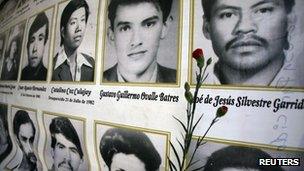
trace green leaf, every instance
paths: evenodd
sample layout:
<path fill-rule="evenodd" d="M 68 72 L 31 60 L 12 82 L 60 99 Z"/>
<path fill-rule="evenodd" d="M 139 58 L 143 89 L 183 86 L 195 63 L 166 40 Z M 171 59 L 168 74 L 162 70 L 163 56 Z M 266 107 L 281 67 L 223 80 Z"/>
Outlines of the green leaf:
<path fill-rule="evenodd" d="M 170 140 L 170 145 L 172 148 L 174 153 L 179 165 L 180 168 L 181 166 L 181 162 L 178 154 L 176 150 L 171 141 Z"/>
<path fill-rule="evenodd" d="M 185 97 L 188 102 L 188 103 L 192 104 L 193 102 L 193 96 L 191 92 L 190 91 L 186 91 L 185 93 Z"/>
<path fill-rule="evenodd" d="M 187 131 L 186 126 L 185 127 L 184 123 L 181 123 L 183 122 L 174 116 L 172 117 L 179 122 L 183 128 L 185 132 Z"/>
<path fill-rule="evenodd" d="M 184 87 L 185 91 L 190 91 L 190 86 L 188 82 L 185 82 Z"/>
<path fill-rule="evenodd" d="M 183 151 L 185 150 L 181 142 L 177 139 L 176 139 L 180 146 Z"/>
<path fill-rule="evenodd" d="M 211 56 L 207 61 L 207 66 L 211 64 L 212 60 Z"/>
<path fill-rule="evenodd" d="M 197 61 L 197 65 L 199 68 L 203 68 L 204 66 L 204 58 L 198 58 Z"/>
<path fill-rule="evenodd" d="M 177 171 L 177 169 L 173 162 L 171 161 L 169 157 L 167 157 L 169 162 L 170 170 L 173 171 L 173 169 L 176 171 Z"/>
<path fill-rule="evenodd" d="M 192 133 L 193 133 L 196 127 L 202 118 L 204 114 L 202 114 L 196 122 L 194 126 L 193 125 Z"/>

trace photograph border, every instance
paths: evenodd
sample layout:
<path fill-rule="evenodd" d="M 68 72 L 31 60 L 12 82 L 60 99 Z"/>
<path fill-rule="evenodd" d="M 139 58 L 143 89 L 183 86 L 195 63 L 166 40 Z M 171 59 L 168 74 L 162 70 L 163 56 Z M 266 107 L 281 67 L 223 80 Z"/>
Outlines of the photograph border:
<path fill-rule="evenodd" d="M 19 82 L 19 76 L 20 78 L 19 72 L 21 68 L 21 61 L 23 57 L 23 53 L 24 49 L 23 48 L 24 42 L 25 32 L 27 29 L 27 20 L 29 19 L 24 19 L 22 20 L 17 22 L 10 26 L 6 29 L 3 30 L 8 30 L 7 42 L 5 43 L 7 44 L 10 37 L 10 35 L 11 29 L 18 25 L 23 23 L 23 21 L 25 26 L 24 28 L 24 32 L 22 37 L 21 48 L 22 48 L 20 53 L 20 57 L 18 69 L 17 79 L 15 80 L 2 80 L 1 78 L 1 82 L 10 83 L 14 83 Z M 6 48 L 8 47 L 5 47 L 5 51 L 7 50 Z M 3 64 L 2 62 L 2 66 L 3 68 Z M 1 73 L 2 75 L 2 70 Z"/>
<path fill-rule="evenodd" d="M 267 144 L 258 143 L 248 142 L 233 140 L 224 139 L 208 137 L 206 137 L 205 136 L 204 141 L 209 142 L 219 143 L 224 144 L 231 145 L 235 145 L 249 147 L 253 147 L 270 150 L 279 151 L 297 152 L 304 152 L 304 148 L 288 147 L 284 147 Z M 194 135 L 192 139 L 197 140 L 199 136 Z"/>
<path fill-rule="evenodd" d="M 99 25 L 100 25 L 99 20 L 99 15 L 101 7 L 100 8 L 101 5 L 100 0 L 97 1 L 97 9 L 96 20 L 95 18 L 97 25 L 96 23 L 95 50 L 95 54 L 94 61 L 95 59 L 94 76 L 94 80 L 92 81 L 54 81 L 52 80 L 53 72 L 53 60 L 55 52 L 55 45 L 56 39 L 55 35 L 56 33 L 56 29 L 58 25 L 57 20 L 59 16 L 59 11 L 58 13 L 59 6 L 68 1 L 70 0 L 63 0 L 57 3 L 56 4 L 56 15 L 55 17 L 53 16 L 55 23 L 53 27 L 54 37 L 53 35 L 52 46 L 52 53 L 50 56 L 50 60 L 49 65 L 51 65 L 50 70 L 51 73 L 49 75 L 48 73 L 49 79 L 48 83 L 65 84 L 70 84 L 72 83 L 74 85 L 96 85 L 97 81 L 97 75 L 98 69 L 97 71 L 98 65 L 97 67 L 98 62 L 99 54 L 98 56 L 99 34 L 99 30 L 100 32 Z M 87 1 L 89 0 L 85 0 Z"/>
<path fill-rule="evenodd" d="M 128 129 L 140 131 L 147 133 L 156 134 L 164 136 L 166 136 L 166 154 L 165 158 L 166 156 L 164 167 L 165 165 L 165 170 L 168 170 L 169 168 L 169 162 L 168 158 L 170 155 L 170 145 L 171 133 L 163 130 L 159 130 L 146 128 L 121 124 L 109 122 L 98 120 L 94 120 L 94 126 L 93 130 L 94 140 L 94 145 L 95 153 L 98 164 L 98 170 L 101 170 L 100 162 L 101 160 L 98 154 L 99 154 L 97 140 L 97 125 L 102 125 L 111 127 L 116 128 Z"/>
<path fill-rule="evenodd" d="M 41 135 L 41 127 L 39 123 L 38 109 L 31 108 L 17 105 L 11 105 L 10 110 L 10 117 L 12 124 L 11 123 L 12 131 L 13 131 L 13 108 L 16 108 L 22 110 L 34 112 L 35 114 L 36 119 L 37 123 L 37 128 L 39 131 L 39 133 L 37 137 L 37 144 L 36 149 L 37 155 L 41 164 L 41 169 L 43 169 L 43 165 L 45 165 L 41 162 L 43 162 L 41 154 L 39 152 L 39 146 L 41 139 L 40 141 Z M 18 144 L 16 144 L 15 140 L 12 140 L 13 142 L 14 147 L 15 145 L 15 150 L 14 154 L 9 162 L 7 163 L 8 164 L 12 161 L 17 153 L 17 149 L 21 147 L 18 147 Z M 14 133 L 13 132 L 10 134 L 14 135 Z M 11 137 L 11 139 L 15 138 L 13 137 Z M 7 168 L 7 166 L 6 164 L 6 168 Z M 37 134 L 37 131 L 36 132 Z"/>
<path fill-rule="evenodd" d="M 131 86 L 152 87 L 171 87 L 176 88 L 180 87 L 181 77 L 181 66 L 182 48 L 183 18 L 183 1 L 185 0 L 177 0 L 178 8 L 177 7 L 178 12 L 178 16 L 179 18 L 177 24 L 177 45 L 177 56 L 176 62 L 177 60 L 176 66 L 177 64 L 176 71 L 176 82 L 174 83 L 148 83 L 144 82 L 142 83 L 138 82 L 134 83 L 122 82 L 109 82 L 103 81 L 103 74 L 105 66 L 106 49 L 107 29 L 108 20 L 107 17 L 107 9 L 109 2 L 109 0 L 105 0 L 105 5 L 103 10 L 104 26 L 103 25 L 102 42 L 103 42 L 101 58 L 102 58 L 101 67 L 100 84 L 104 85 L 119 86 Z"/>
<path fill-rule="evenodd" d="M 20 83 L 24 83 L 28 82 L 33 83 L 48 83 L 49 78 L 50 74 L 49 73 L 49 69 L 52 69 L 50 65 L 50 59 L 52 54 L 51 51 L 52 50 L 51 48 L 53 32 L 53 25 L 54 25 L 53 21 L 55 13 L 55 5 L 52 5 L 43 10 L 39 11 L 32 15 L 27 19 L 26 28 L 24 38 L 25 39 L 27 39 L 28 31 L 29 23 L 30 19 L 31 19 L 41 12 L 44 12 L 53 8 L 52 11 L 52 17 L 50 21 L 49 19 L 49 44 L 48 61 L 48 68 L 46 80 L 21 80 L 22 72 L 22 66 L 21 66 L 25 57 L 24 52 L 25 54 L 26 43 L 24 39 L 24 43 L 22 58 L 20 61 L 20 67 L 18 75 L 19 81 Z"/>
<path fill-rule="evenodd" d="M 42 122 L 45 133 L 45 135 L 47 135 L 46 132 L 50 132 L 49 131 L 45 126 L 45 115 L 51 115 L 56 117 L 60 116 L 65 117 L 69 119 L 81 121 L 83 124 L 83 146 L 85 149 L 83 153 L 86 157 L 87 158 L 87 162 L 88 170 L 91 170 L 91 162 L 90 158 L 88 154 L 87 137 L 86 130 L 87 132 L 87 118 L 84 118 L 77 115 L 70 115 L 63 113 L 51 112 L 43 110 L 41 111 L 42 117 Z M 47 137 L 45 137 L 43 148 L 43 158 L 45 163 L 42 163 L 47 167 L 46 161 L 45 158 L 46 151 L 47 145 Z"/>
<path fill-rule="evenodd" d="M 272 145 L 255 143 L 251 142 L 246 142 L 230 140 L 223 139 L 217 138 L 205 137 L 204 140 L 204 142 L 209 143 L 207 142 L 218 144 L 225 145 L 223 148 L 233 145 L 236 146 L 254 148 L 259 149 L 267 153 L 268 155 L 269 151 L 276 153 L 276 152 L 297 153 L 304 153 L 304 148 L 296 148 L 288 147 L 280 148 L 282 147 Z M 192 139 L 193 140 L 196 142 L 199 137 L 200 136 L 193 136 Z M 301 164 L 297 167 L 299 167 L 303 166 L 303 164 Z M 204 144 L 203 146 L 198 147 L 200 148 L 204 148 Z M 190 156 L 187 156 L 187 158 L 188 160 Z M 300 158 L 300 162 L 302 160 L 304 160 Z M 197 155 L 199 150 L 198 150 L 196 154 Z M 212 153 L 216 151 L 216 150 L 212 152 Z M 221 147 L 219 150 L 222 149 Z M 201 159 L 200 161 L 202 161 Z M 287 167 L 289 167 L 288 165 Z"/>
<path fill-rule="evenodd" d="M 0 54 L 0 55 L 4 55 L 2 57 L 2 61 L 0 61 L 0 82 L 2 82 L 1 76 L 2 72 L 2 68 L 4 61 L 6 48 L 8 40 L 9 34 L 8 36 L 9 32 L 9 28 L 8 30 L 7 28 L 3 30 L 0 34 L 4 34 L 5 36 L 5 42 L 2 50 L 2 54 Z"/>
<path fill-rule="evenodd" d="M 12 138 L 11 134 L 14 134 L 10 132 L 12 125 L 11 123 L 10 125 L 10 121 L 12 120 L 11 114 L 12 116 L 12 105 L 10 105 L 7 103 L 0 102 L 0 105 L 6 105 L 7 107 L 7 120 L 9 137 L 10 137 L 12 145 L 12 148 L 10 152 L 7 156 L 2 162 L 1 160 L 0 166 L 1 166 L 0 168 L 6 170 L 4 171 L 8 170 L 7 165 L 12 161 L 14 157 L 16 152 L 16 148 L 15 143 Z"/>
<path fill-rule="evenodd" d="M 202 88 L 213 89 L 217 89 L 236 90 L 253 90 L 272 91 L 289 91 L 300 92 L 304 92 L 304 84 L 303 87 L 285 87 L 283 86 L 279 87 L 271 86 L 257 86 L 259 85 L 254 86 L 250 85 L 232 85 L 230 84 L 224 85 L 204 84 L 203 83 Z M 191 0 L 190 4 L 189 17 L 190 15 L 189 24 L 189 43 L 188 50 L 189 48 L 188 55 L 188 76 L 187 80 L 192 88 L 196 87 L 194 82 L 193 84 L 192 75 L 192 71 L 194 66 L 192 65 L 194 60 L 192 57 L 193 46 L 194 40 L 195 35 L 194 34 L 195 22 L 194 24 L 195 12 L 195 2 Z"/>

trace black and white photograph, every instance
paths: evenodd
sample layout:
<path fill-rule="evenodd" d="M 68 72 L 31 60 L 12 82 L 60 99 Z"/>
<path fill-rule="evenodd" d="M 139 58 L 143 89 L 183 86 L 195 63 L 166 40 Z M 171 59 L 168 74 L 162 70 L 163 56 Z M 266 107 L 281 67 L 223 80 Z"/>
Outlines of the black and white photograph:
<path fill-rule="evenodd" d="M 4 21 L 9 18 L 13 13 L 14 15 L 14 12 L 18 3 L 18 0 L 3 0 L 0 5 L 0 24 L 3 20 Z"/>
<path fill-rule="evenodd" d="M 12 106 L 12 116 L 13 138 L 17 148 L 15 155 L 8 165 L 7 164 L 8 169 L 13 170 L 31 170 L 33 171 L 42 170 L 42 164 L 38 154 L 38 143 L 40 131 L 39 130 L 36 112 L 34 110 Z"/>
<path fill-rule="evenodd" d="M 269 147 L 262 147 L 252 144 L 241 144 L 234 142 L 223 141 L 217 140 L 207 140 L 205 144 L 198 149 L 195 156 L 194 155 L 193 161 L 199 161 L 194 165 L 193 165 L 192 169 L 203 166 L 205 167 L 200 170 L 205 171 L 226 171 L 230 170 L 239 171 L 245 170 L 266 171 L 295 171 L 304 170 L 304 164 L 303 166 L 304 158 L 304 149 L 296 151 L 294 150 L 288 150 L 281 147 L 280 148 L 276 147 L 271 148 Z M 278 164 L 270 166 L 262 165 L 258 165 L 260 159 L 272 159 L 274 158 L 299 158 L 301 166 L 279 166 Z M 193 153 L 195 140 L 191 147 Z"/>
<path fill-rule="evenodd" d="M 31 0 L 19 0 L 17 7 L 17 9 L 18 9 L 27 5 L 27 3 L 28 5 Z"/>
<path fill-rule="evenodd" d="M 44 113 L 43 118 L 46 136 L 46 141 L 44 149 L 44 160 L 49 171 L 50 170 L 68 170 L 79 171 L 90 170 L 86 149 L 85 140 L 85 121 L 78 118 L 72 118 L 62 115 Z"/>
<path fill-rule="evenodd" d="M 105 20 L 106 22 L 104 32 L 103 72 L 102 83 L 125 83 L 166 84 L 177 84 L 179 72 L 179 53 L 181 49 L 179 39 L 181 35 L 181 19 L 180 0 L 157 0 L 147 1 L 141 0 L 135 1 L 113 0 L 107 0 L 107 11 L 105 14 Z"/>
<path fill-rule="evenodd" d="M 8 157 L 12 150 L 13 145 L 12 142 L 9 132 L 8 119 L 8 106 L 5 104 L 0 103 L 0 170 L 4 168 L 5 166 L 3 165 L 4 160 Z"/>
<path fill-rule="evenodd" d="M 95 80 L 95 62 L 97 57 L 96 52 L 97 16 L 98 11 L 99 7 L 99 1 L 81 0 L 70 0 L 59 3 L 58 8 L 55 31 L 55 38 L 53 58 L 53 64 L 52 81 L 65 81 L 69 82 L 74 81 L 81 82 L 79 81 L 92 82 Z"/>
<path fill-rule="evenodd" d="M 304 34 L 302 30 L 304 22 L 304 1 L 300 0 L 246 0 L 242 1 L 234 0 L 196 0 L 192 2 L 191 20 L 190 47 L 190 52 L 198 48 L 203 49 L 206 60 L 211 57 L 212 59 L 212 64 L 208 66 L 204 83 L 206 85 L 216 85 L 245 87 L 286 88 L 304 88 L 304 72 L 302 56 L 304 47 Z M 190 60 L 191 65 L 190 69 L 190 83 L 195 84 L 195 74 L 197 70 L 195 66 L 195 60 Z"/>
<path fill-rule="evenodd" d="M 22 62 L 21 81 L 28 80 L 42 81 L 46 81 L 47 77 L 49 60 L 49 54 L 51 34 L 53 17 L 54 8 L 50 8 L 37 14 L 29 19 L 28 24 L 25 40 L 24 50 Z"/>
<path fill-rule="evenodd" d="M 168 141 L 169 138 L 168 133 L 154 131 L 152 130 L 145 130 L 137 128 L 133 128 L 125 126 L 106 123 L 100 123 L 96 122 L 95 127 L 96 147 L 96 153 L 98 154 L 100 169 L 104 171 L 117 170 L 132 171 L 136 170 L 149 171 L 165 171 L 167 167 L 167 163 Z"/>
<path fill-rule="evenodd" d="M 4 56 L 5 45 L 7 40 L 7 33 L 5 32 L 1 33 L 0 34 L 0 74 L 1 76 L 2 67 Z"/>
<path fill-rule="evenodd" d="M 3 58 L 3 62 L 1 76 L 1 80 L 3 80 L 16 81 L 18 76 L 19 67 L 22 50 L 22 45 L 25 27 L 25 21 L 23 21 L 10 28 L 9 35 Z"/>

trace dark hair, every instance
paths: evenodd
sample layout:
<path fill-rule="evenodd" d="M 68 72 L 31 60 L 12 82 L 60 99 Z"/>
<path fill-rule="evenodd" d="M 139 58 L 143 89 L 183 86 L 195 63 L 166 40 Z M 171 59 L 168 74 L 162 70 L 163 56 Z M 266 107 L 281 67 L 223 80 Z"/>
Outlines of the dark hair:
<path fill-rule="evenodd" d="M 114 21 L 116 16 L 116 12 L 119 5 L 125 6 L 124 5 L 136 4 L 145 2 L 152 3 L 156 6 L 157 9 L 160 8 L 163 14 L 163 21 L 164 23 L 167 19 L 170 13 L 172 5 L 172 0 L 111 0 L 111 1 L 108 7 L 108 18 L 110 21 L 110 27 L 113 31 L 114 29 Z"/>
<path fill-rule="evenodd" d="M 79 154 L 82 160 L 83 154 L 83 153 L 78 135 L 74 127 L 70 121 L 70 120 L 65 117 L 57 117 L 53 119 L 52 120 L 49 128 L 51 135 L 51 147 L 54 148 L 57 142 L 56 137 L 55 139 L 55 134 L 61 134 L 68 140 L 74 144 L 77 148 Z"/>
<path fill-rule="evenodd" d="M 158 169 L 161 163 L 161 158 L 159 154 L 148 137 L 142 132 L 133 130 L 117 128 L 113 128 L 108 130 L 107 130 L 101 139 L 99 149 L 103 159 L 109 168 L 110 169 L 112 161 L 114 155 L 118 153 L 130 154 L 134 154 L 138 158 L 145 164 L 145 169 L 148 171 L 154 171 Z"/>
<path fill-rule="evenodd" d="M 2 120 L 4 128 L 6 129 L 4 130 L 0 130 L 3 131 L 8 131 L 8 127 L 7 116 L 7 105 L 1 104 L 0 105 L 0 119 Z"/>
<path fill-rule="evenodd" d="M 259 159 L 262 158 L 272 158 L 270 155 L 263 151 L 262 150 L 250 147 L 233 146 L 230 146 L 223 148 L 212 153 L 211 155 L 208 159 L 206 164 L 204 168 L 205 171 L 220 171 L 221 169 L 233 167 L 234 168 L 246 168 L 257 169 L 261 171 L 283 171 L 283 169 L 279 166 L 265 166 L 259 165 Z"/>
<path fill-rule="evenodd" d="M 17 137 L 19 139 L 18 135 L 20 130 L 20 126 L 23 124 L 25 124 L 30 123 L 32 127 L 33 131 L 33 135 L 35 135 L 35 127 L 33 123 L 33 122 L 29 116 L 28 112 L 23 110 L 18 110 L 15 115 L 14 117 L 13 124 L 13 129 L 14 133 Z"/>
<path fill-rule="evenodd" d="M 61 16 L 60 25 L 60 31 L 63 27 L 65 31 L 66 30 L 66 26 L 73 12 L 83 7 L 85 10 L 86 24 L 87 22 L 90 11 L 89 13 L 89 7 L 86 1 L 84 0 L 71 0 L 64 9 Z M 60 45 L 64 44 L 63 43 L 63 38 L 61 34 L 61 41 Z"/>
<path fill-rule="evenodd" d="M 15 55 L 19 55 L 21 52 L 21 47 L 18 47 L 21 45 L 21 41 L 19 36 L 15 36 L 10 42 L 8 47 L 5 49 L 7 49 L 5 53 L 6 57 L 9 57 L 11 49 L 11 47 L 14 41 L 16 43 L 16 47 L 17 49 L 14 55 L 14 58 L 19 57 Z M 16 60 L 18 60 L 17 58 Z"/>
<path fill-rule="evenodd" d="M 204 17 L 205 17 L 207 21 L 210 21 L 211 13 L 212 8 L 214 4 L 215 4 L 217 0 L 201 0 L 202 5 L 204 13 Z M 292 9 L 295 4 L 295 0 L 284 0 L 284 3 L 287 13 L 291 12 Z"/>
<path fill-rule="evenodd" d="M 48 39 L 49 29 L 49 22 L 47 17 L 45 13 L 46 12 L 43 12 L 39 13 L 33 22 L 29 30 L 28 37 L 27 45 L 27 49 L 28 49 L 30 44 L 30 40 L 31 36 L 41 28 L 44 26 L 46 26 L 45 36 L 44 43 L 44 44 L 46 43 Z"/>
<path fill-rule="evenodd" d="M 5 42 L 5 34 L 0 34 L 0 40 L 4 41 L 3 42 L 2 46 L 2 50 L 3 50 Z M 1 54 L 0 53 L 0 55 L 1 55 Z"/>

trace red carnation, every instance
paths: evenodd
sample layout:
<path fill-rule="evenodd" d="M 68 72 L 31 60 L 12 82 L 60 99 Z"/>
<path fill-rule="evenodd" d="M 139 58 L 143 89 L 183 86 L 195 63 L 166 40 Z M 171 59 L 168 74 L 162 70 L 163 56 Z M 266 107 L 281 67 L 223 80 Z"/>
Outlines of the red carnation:
<path fill-rule="evenodd" d="M 228 107 L 224 106 L 219 107 L 217 110 L 217 114 L 216 112 L 217 117 L 221 117 L 225 115 L 227 113 L 228 109 Z"/>
<path fill-rule="evenodd" d="M 203 58 L 204 57 L 203 50 L 201 48 L 197 48 L 196 50 L 192 52 L 192 57 L 196 59 L 196 60 L 200 58 Z"/>

